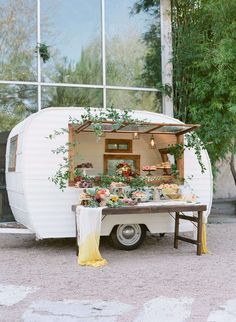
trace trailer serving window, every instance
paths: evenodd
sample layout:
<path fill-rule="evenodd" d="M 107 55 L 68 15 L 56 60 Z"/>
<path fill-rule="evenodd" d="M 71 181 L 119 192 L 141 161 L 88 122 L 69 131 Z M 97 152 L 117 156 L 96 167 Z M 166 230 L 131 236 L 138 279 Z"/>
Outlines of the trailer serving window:
<path fill-rule="evenodd" d="M 16 171 L 16 155 L 17 147 L 18 135 L 15 136 L 10 139 L 10 148 L 9 155 L 8 170 L 9 172 L 13 172 Z"/>
<path fill-rule="evenodd" d="M 81 124 L 69 124 L 69 155 L 70 165 L 69 172 L 70 174 L 69 185 L 74 186 L 76 177 L 75 170 L 77 166 L 79 153 L 84 149 L 91 152 L 86 153 L 85 159 L 80 165 L 80 169 L 84 167 L 85 169 L 84 173 L 88 174 L 92 173 L 92 175 L 102 173 L 106 175 L 114 175 L 114 169 L 118 162 L 125 162 L 131 165 L 141 175 L 140 171 L 157 171 L 157 176 L 170 179 L 174 176 L 170 172 L 170 162 L 168 154 L 168 146 L 175 144 L 183 144 L 184 134 L 197 129 L 200 126 L 196 124 L 172 123 L 154 123 L 150 122 L 134 123 L 126 122 L 116 129 L 114 129 L 114 121 L 108 120 L 104 121 L 100 121 L 103 134 L 101 138 L 97 143 L 97 147 L 93 146 L 92 151 L 88 149 L 92 136 L 95 143 L 94 128 L 94 123 L 100 122 L 88 120 Z M 148 148 L 148 142 L 153 136 L 158 143 L 155 147 L 156 159 L 152 161 L 155 166 L 155 170 L 148 170 L 148 163 L 141 158 L 142 151 Z M 184 152 L 182 156 L 175 160 L 176 171 L 181 178 L 184 178 Z M 146 138 L 142 140 L 143 144 L 143 149 L 134 150 L 134 142 L 127 138 L 133 136 L 138 133 L 139 137 Z M 159 153 L 161 161 L 156 165 Z M 92 153 L 97 156 L 92 162 Z M 103 137 L 111 135 L 111 138 L 105 138 Z M 97 166 L 103 163 L 103 167 Z M 83 139 L 78 139 L 83 135 Z M 142 162 L 142 170 L 140 165 Z"/>

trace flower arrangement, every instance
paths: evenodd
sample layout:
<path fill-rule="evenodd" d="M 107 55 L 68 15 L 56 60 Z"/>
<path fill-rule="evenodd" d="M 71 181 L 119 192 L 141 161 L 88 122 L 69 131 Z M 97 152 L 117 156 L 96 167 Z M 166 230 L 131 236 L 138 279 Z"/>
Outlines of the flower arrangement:
<path fill-rule="evenodd" d="M 97 189 L 95 195 L 95 199 L 99 205 L 101 207 L 106 206 L 108 200 L 110 196 L 110 191 L 107 189 Z"/>
<path fill-rule="evenodd" d="M 147 201 L 148 196 L 146 192 L 142 191 L 136 191 L 132 192 L 132 198 L 135 199 L 140 202 L 143 201 Z"/>
<path fill-rule="evenodd" d="M 116 174 L 120 176 L 127 177 L 125 178 L 130 177 L 134 177 L 136 175 L 135 172 L 129 164 L 125 162 L 123 162 L 119 163 L 116 167 Z"/>
<path fill-rule="evenodd" d="M 93 181 L 90 177 L 81 175 L 79 175 L 75 177 L 75 182 L 76 180 L 75 187 L 80 188 L 92 188 L 93 186 Z"/>
<path fill-rule="evenodd" d="M 84 189 L 83 193 L 80 194 L 80 204 L 86 207 L 122 207 L 132 205 L 134 205 L 136 202 L 129 198 L 122 198 L 116 194 L 111 194 L 111 192 L 107 189 L 98 187 L 96 188 L 89 189 Z"/>

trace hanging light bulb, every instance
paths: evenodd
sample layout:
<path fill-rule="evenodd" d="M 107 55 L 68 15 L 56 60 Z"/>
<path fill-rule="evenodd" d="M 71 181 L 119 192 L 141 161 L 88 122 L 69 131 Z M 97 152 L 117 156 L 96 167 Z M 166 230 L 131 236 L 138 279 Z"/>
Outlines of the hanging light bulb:
<path fill-rule="evenodd" d="M 154 136 L 152 134 L 150 141 L 150 143 L 149 144 L 151 149 L 155 149 L 156 147 Z"/>
<path fill-rule="evenodd" d="M 133 139 L 135 140 L 139 140 L 139 133 L 138 132 L 134 132 L 133 135 Z"/>

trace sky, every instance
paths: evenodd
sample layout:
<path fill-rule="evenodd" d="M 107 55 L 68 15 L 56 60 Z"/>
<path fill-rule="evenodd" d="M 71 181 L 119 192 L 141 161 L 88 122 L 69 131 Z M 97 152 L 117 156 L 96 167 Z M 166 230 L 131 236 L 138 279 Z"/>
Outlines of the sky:
<path fill-rule="evenodd" d="M 42 41 L 58 49 L 62 56 L 67 56 L 70 60 L 75 61 L 79 59 L 82 47 L 84 48 L 95 39 L 100 39 L 101 35 L 101 13 L 100 0 L 41 0 L 41 11 L 42 17 L 48 17 L 49 24 L 47 28 L 42 27 Z M 105 15 L 106 37 L 112 37 L 116 35 L 125 35 L 133 29 L 141 35 L 146 29 L 145 24 L 146 14 L 140 14 L 136 16 L 130 16 L 130 11 L 135 1 L 133 0 L 105 0 Z M 48 30 L 51 30 L 51 37 L 48 36 Z M 48 29 L 46 34 L 43 29 Z"/>

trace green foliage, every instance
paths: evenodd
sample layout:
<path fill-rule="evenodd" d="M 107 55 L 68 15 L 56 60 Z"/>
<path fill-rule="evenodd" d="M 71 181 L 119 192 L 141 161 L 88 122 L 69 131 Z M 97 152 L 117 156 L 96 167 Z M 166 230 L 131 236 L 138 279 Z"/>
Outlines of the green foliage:
<path fill-rule="evenodd" d="M 126 123 L 137 124 L 141 124 L 144 122 L 134 118 L 131 111 L 127 110 L 118 111 L 112 106 L 104 110 L 105 109 L 91 109 L 90 107 L 84 108 L 85 112 L 81 116 L 81 121 L 75 118 L 69 117 L 69 123 L 75 126 L 82 124 L 87 121 L 91 121 L 93 131 L 97 138 L 98 141 L 103 133 L 102 121 L 113 121 L 112 128 L 113 130 L 117 130 L 118 128 Z M 52 150 L 53 153 L 62 156 L 63 162 L 59 167 L 55 174 L 51 177 L 49 179 L 57 185 L 63 191 L 67 186 L 68 181 L 71 175 L 70 170 L 69 172 L 71 162 L 68 158 L 68 148 L 75 143 L 71 142 L 68 142 L 64 145 L 62 145 Z M 97 179 L 96 185 L 97 184 L 102 187 L 106 187 L 110 185 L 112 181 L 125 182 L 128 180 L 123 177 L 119 176 L 114 177 L 106 176 L 101 176 L 98 178 L 93 178 L 88 176 L 82 178 L 87 181 L 93 181 L 93 183 Z M 55 139 L 58 136 L 63 135 L 68 133 L 68 129 L 64 128 L 60 128 L 62 129 L 54 130 L 53 134 L 49 134 L 47 138 L 51 140 Z M 72 174 L 76 176 L 81 174 L 75 168 L 75 173 Z M 137 184 L 141 185 L 141 180 L 138 184 L 137 180 Z"/>
<path fill-rule="evenodd" d="M 201 154 L 202 150 L 206 149 L 206 148 L 205 144 L 201 141 L 195 132 L 191 132 L 193 133 L 188 133 L 186 136 L 186 143 L 184 144 L 184 148 L 187 149 L 193 149 L 197 158 L 198 162 L 200 166 L 202 174 L 207 169 L 202 161 Z"/>
<path fill-rule="evenodd" d="M 236 114 L 234 113 L 236 98 L 236 23 L 235 19 L 236 13 L 236 0 L 228 0 L 223 2 L 219 0 L 187 0 L 172 0 L 173 61 L 173 81 L 174 113 L 177 118 L 188 123 L 198 123 L 202 125 L 197 133 L 208 151 L 214 169 L 217 160 L 225 158 L 228 153 L 235 153 L 236 123 Z M 146 62 L 144 76 L 147 75 L 147 81 L 151 84 L 157 84 L 159 79 L 158 73 L 152 73 L 148 71 L 159 70 L 156 65 L 159 61 L 156 54 L 161 50 L 157 48 L 151 55 L 146 57 Z M 151 0 L 139 0 L 133 9 L 136 13 L 144 11 L 159 18 L 159 1 Z M 155 46 L 159 40 L 159 36 L 151 27 L 145 39 L 149 46 Z"/>
<path fill-rule="evenodd" d="M 141 0 L 137 1 L 132 10 L 132 14 L 136 14 L 144 11 L 148 13 L 152 16 L 153 20 L 148 31 L 144 35 L 144 40 L 147 46 L 146 59 L 145 67 L 142 73 L 142 78 L 145 82 L 146 86 L 155 87 L 163 91 L 164 91 L 164 87 L 161 82 L 161 37 L 160 22 L 159 24 L 160 18 L 160 0 Z"/>
<path fill-rule="evenodd" d="M 6 131 L 10 130 L 17 124 L 34 111 L 29 107 L 28 103 L 25 102 L 25 104 L 19 101 L 18 105 L 16 100 L 15 102 L 14 100 L 14 104 L 10 104 L 6 103 L 8 102 L 4 103 L 5 98 L 6 100 L 8 99 L 6 96 L 10 95 L 9 91 L 2 94 L 1 87 L 0 88 L 0 102 L 1 106 L 0 111 L 0 131 Z"/>
<path fill-rule="evenodd" d="M 81 120 L 74 119 L 70 118 L 70 123 L 76 125 L 81 124 L 87 121 L 91 121 L 91 125 L 95 135 L 96 135 L 98 141 L 104 132 L 103 130 L 103 126 L 102 122 L 107 121 L 111 121 L 115 122 L 111 125 L 112 130 L 116 131 L 118 129 L 123 125 L 127 123 L 132 124 L 137 124 L 135 125 L 141 124 L 145 122 L 133 117 L 132 112 L 133 111 L 127 110 L 121 110 L 121 111 L 114 108 L 114 106 L 110 106 L 112 107 L 108 107 L 105 109 L 96 109 L 92 111 L 93 110 L 89 107 L 84 107 L 85 113 L 81 115 Z"/>
<path fill-rule="evenodd" d="M 21 117 L 13 114 L 10 114 L 5 111 L 0 111 L 0 132 L 3 131 L 8 131 L 12 129 L 21 119 Z"/>
<path fill-rule="evenodd" d="M 100 175 L 96 178 L 95 185 L 99 186 L 103 188 L 108 188 L 113 181 L 115 181 L 115 178 L 111 176 L 104 175 Z"/>
<path fill-rule="evenodd" d="M 173 145 L 169 145 L 168 149 L 168 153 L 174 156 L 175 160 L 179 159 L 181 158 L 183 154 L 185 149 L 193 149 L 197 158 L 199 164 L 201 168 L 201 171 L 203 174 L 206 169 L 205 166 L 202 161 L 201 155 L 201 151 L 206 148 L 202 141 L 198 138 L 197 134 L 193 132 L 194 133 L 188 133 L 186 136 L 186 142 L 183 144 L 178 143 Z M 172 172 L 177 172 L 176 169 L 175 165 L 173 165 Z"/>
<path fill-rule="evenodd" d="M 205 144 L 213 164 L 218 160 L 223 158 L 230 152 L 234 152 L 233 147 L 233 141 L 236 136 L 236 118 L 231 109 L 236 100 L 236 84 L 235 80 L 236 68 L 236 27 L 235 19 L 236 9 L 236 3 L 232 0 L 222 3 L 222 1 L 215 0 L 211 1 L 193 2 L 178 1 L 179 6 L 176 5 L 177 1 L 173 1 L 173 20 L 174 42 L 176 45 L 174 55 L 174 61 L 175 71 L 174 76 L 176 111 L 176 116 L 187 122 L 198 123 L 202 125 L 198 132 L 198 134 Z"/>
<path fill-rule="evenodd" d="M 69 169 L 67 165 L 66 164 L 64 165 L 60 165 L 59 169 L 58 169 L 54 175 L 54 176 L 48 178 L 54 183 L 54 184 L 58 186 L 60 190 L 65 191 L 63 190 L 67 187 L 69 178 L 70 178 L 70 173 L 68 169 Z"/>
<path fill-rule="evenodd" d="M 94 182 L 94 184 L 99 186 L 103 188 L 109 188 L 112 182 L 120 182 L 124 183 L 128 185 L 135 190 L 137 189 L 141 189 L 145 186 L 147 186 L 146 178 L 142 177 L 136 177 L 131 179 L 123 176 L 116 176 L 100 175 Z M 94 178 L 90 177 L 91 180 L 94 180 L 92 179 Z"/>
<path fill-rule="evenodd" d="M 184 146 L 185 145 L 181 144 L 177 143 L 179 144 L 169 145 L 168 149 L 168 153 L 172 155 L 173 155 L 176 160 L 181 158 L 182 154 L 183 155 L 184 150 Z"/>
<path fill-rule="evenodd" d="M 132 178 L 129 182 L 130 187 L 134 190 L 139 190 L 143 188 L 148 185 L 147 182 L 147 178 L 139 176 Z"/>
<path fill-rule="evenodd" d="M 43 43 L 39 43 L 37 47 L 39 51 L 40 56 L 42 59 L 45 64 L 50 58 L 49 46 Z"/>

